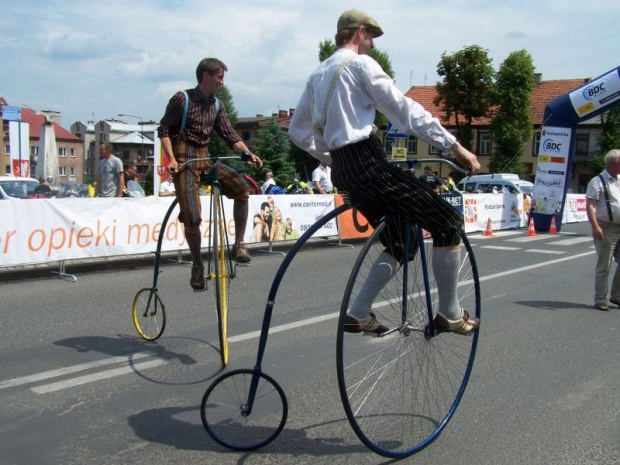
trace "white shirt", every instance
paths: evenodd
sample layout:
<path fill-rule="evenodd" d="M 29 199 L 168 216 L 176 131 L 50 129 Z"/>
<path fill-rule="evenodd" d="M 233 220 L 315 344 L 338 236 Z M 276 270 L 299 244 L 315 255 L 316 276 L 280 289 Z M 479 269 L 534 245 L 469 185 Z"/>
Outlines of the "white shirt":
<path fill-rule="evenodd" d="M 333 191 L 333 185 L 331 181 L 331 167 L 328 166 L 324 167 L 320 164 L 312 173 L 312 183 L 318 182 L 322 189 L 327 193 Z"/>
<path fill-rule="evenodd" d="M 159 189 L 159 193 L 175 193 L 175 188 L 174 183 L 166 180 L 161 183 Z"/>
<path fill-rule="evenodd" d="M 428 143 L 445 150 L 451 148 L 456 139 L 428 112 L 421 105 L 406 97 L 396 87 L 391 79 L 374 59 L 366 55 L 359 55 L 349 49 L 339 49 L 330 57 L 321 63 L 317 69 L 311 74 L 289 125 L 289 134 L 296 145 L 320 160 L 330 162 L 329 151 L 366 139 L 378 129 L 374 126 L 375 108 L 382 112 L 399 131 L 419 137 Z M 336 80 L 332 96 L 328 106 L 323 134 L 314 127 L 322 122 L 324 102 L 339 64 L 351 54 L 354 58 L 348 63 Z"/>
<path fill-rule="evenodd" d="M 265 195 L 267 190 L 271 185 L 275 185 L 275 180 L 272 178 L 270 178 L 262 184 L 261 189 L 262 194 Z"/>
<path fill-rule="evenodd" d="M 595 210 L 597 219 L 608 222 L 610 221 L 606 202 L 604 189 L 601 180 L 598 175 L 589 181 L 585 195 L 587 199 L 591 199 L 596 200 Z M 611 176 L 606 169 L 601 174 L 606 182 L 614 224 L 615 223 L 620 224 L 620 184 L 617 179 Z"/>

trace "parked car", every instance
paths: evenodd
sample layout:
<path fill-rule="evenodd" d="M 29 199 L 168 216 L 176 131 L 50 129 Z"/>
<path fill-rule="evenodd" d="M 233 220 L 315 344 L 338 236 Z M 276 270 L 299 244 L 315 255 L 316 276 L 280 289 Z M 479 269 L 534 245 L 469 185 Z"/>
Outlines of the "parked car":
<path fill-rule="evenodd" d="M 521 193 L 531 195 L 534 184 L 525 180 L 521 180 L 517 174 L 501 173 L 496 174 L 490 174 L 469 176 L 461 179 L 456 188 L 463 193 Z"/>
<path fill-rule="evenodd" d="M 34 190 L 40 183 L 35 179 L 27 177 L 16 177 L 8 175 L 0 176 L 0 199 L 25 199 L 34 194 Z"/>

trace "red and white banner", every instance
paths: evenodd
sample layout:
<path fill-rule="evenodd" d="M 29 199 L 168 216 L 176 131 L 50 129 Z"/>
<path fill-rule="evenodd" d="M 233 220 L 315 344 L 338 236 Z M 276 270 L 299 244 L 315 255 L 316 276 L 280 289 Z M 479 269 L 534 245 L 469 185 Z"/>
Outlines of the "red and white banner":
<path fill-rule="evenodd" d="M 149 253 L 155 250 L 163 219 L 173 199 L 163 198 L 103 198 L 41 199 L 6 201 L 0 201 L 0 217 L 4 218 L 0 224 L 0 266 L 6 266 L 74 259 Z M 249 243 L 258 241 L 252 235 L 255 229 L 255 216 L 264 202 L 269 205 L 272 227 L 282 227 L 282 237 L 273 240 L 283 240 L 287 218 L 291 227 L 286 239 L 296 239 L 317 220 L 334 208 L 334 195 L 282 195 L 278 196 L 250 196 L 250 212 L 246 228 L 245 241 Z M 178 206 L 172 214 L 166 227 L 162 250 L 167 251 L 187 249 L 182 225 L 178 220 Z M 202 199 L 203 222 L 201 226 L 203 237 L 203 247 L 208 247 L 210 226 L 209 213 L 210 197 L 205 195 Z M 232 213 L 233 201 L 224 198 L 224 208 L 229 239 L 234 242 L 235 226 Z M 316 233 L 317 237 L 337 236 L 336 222 L 332 220 Z"/>

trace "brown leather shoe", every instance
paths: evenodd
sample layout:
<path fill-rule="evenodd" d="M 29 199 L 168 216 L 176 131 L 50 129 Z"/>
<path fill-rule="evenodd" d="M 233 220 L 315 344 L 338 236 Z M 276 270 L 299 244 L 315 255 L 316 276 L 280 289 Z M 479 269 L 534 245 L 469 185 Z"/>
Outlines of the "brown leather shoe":
<path fill-rule="evenodd" d="M 243 263 L 248 263 L 251 261 L 251 257 L 248 251 L 243 242 L 238 243 L 234 244 L 232 252 L 232 260 Z"/>
<path fill-rule="evenodd" d="M 457 320 L 450 320 L 440 313 L 438 313 L 434 320 L 434 329 L 440 332 L 452 332 L 464 335 L 471 335 L 480 325 L 480 321 L 478 318 L 470 317 L 467 311 L 463 310 L 462 316 Z"/>
<path fill-rule="evenodd" d="M 609 311 L 609 308 L 607 304 L 604 303 L 594 304 L 594 308 L 601 311 Z"/>
<path fill-rule="evenodd" d="M 195 290 L 204 290 L 206 287 L 205 282 L 204 269 L 204 265 L 197 265 L 193 264 L 192 267 L 190 283 L 191 287 Z"/>
<path fill-rule="evenodd" d="M 376 315 L 372 312 L 365 318 L 360 319 L 352 315 L 347 314 L 345 320 L 345 332 L 354 333 L 364 332 L 365 333 L 373 333 L 377 335 L 385 332 L 390 328 L 377 322 Z"/>

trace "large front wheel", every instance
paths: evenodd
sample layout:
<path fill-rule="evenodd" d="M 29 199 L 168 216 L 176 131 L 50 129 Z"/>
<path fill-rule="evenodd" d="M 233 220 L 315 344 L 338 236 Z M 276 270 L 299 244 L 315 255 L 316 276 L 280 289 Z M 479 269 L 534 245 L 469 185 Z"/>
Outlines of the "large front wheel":
<path fill-rule="evenodd" d="M 282 389 L 274 379 L 263 373 L 258 374 L 258 381 L 251 411 L 248 410 L 250 390 L 253 377 L 253 369 L 238 369 L 225 374 L 220 377 L 208 388 L 203 397 L 201 405 L 201 417 L 203 425 L 208 433 L 216 442 L 225 447 L 239 451 L 249 451 L 265 446 L 276 438 L 282 430 L 287 419 L 288 407 L 286 397 Z"/>
<path fill-rule="evenodd" d="M 403 228 L 386 227 L 384 222 L 377 228 L 360 253 L 345 290 L 338 327 L 337 348 L 337 369 L 340 394 L 347 417 L 356 434 L 365 445 L 376 452 L 387 457 L 400 458 L 414 454 L 428 445 L 440 434 L 454 413 L 464 392 L 472 369 L 478 338 L 478 330 L 471 336 L 467 336 L 431 331 L 428 304 L 437 309 L 437 290 L 431 267 L 432 242 L 421 237 L 424 233 L 411 234 L 410 261 L 403 267 L 402 258 L 405 240 L 402 236 Z M 458 293 L 461 306 L 473 316 L 480 317 L 480 291 L 477 269 L 471 247 L 463 233 L 458 280 Z M 381 337 L 372 337 L 359 333 L 345 332 L 345 314 L 373 294 L 372 311 L 379 321 L 390 329 Z M 377 283 L 377 269 L 382 269 L 387 283 L 381 290 L 373 290 L 371 281 Z M 424 262 L 428 271 L 427 287 L 424 282 Z M 401 244 L 393 249 L 392 244 Z"/>
<path fill-rule="evenodd" d="M 213 199 L 215 211 L 215 219 L 212 255 L 214 259 L 214 274 L 213 276 L 218 323 L 218 331 L 220 346 L 220 353 L 222 366 L 225 367 L 228 363 L 229 358 L 228 337 L 228 318 L 229 296 L 231 273 L 229 269 L 228 251 L 226 244 L 226 227 L 223 220 L 222 204 L 219 189 L 215 188 L 213 194 Z"/>

